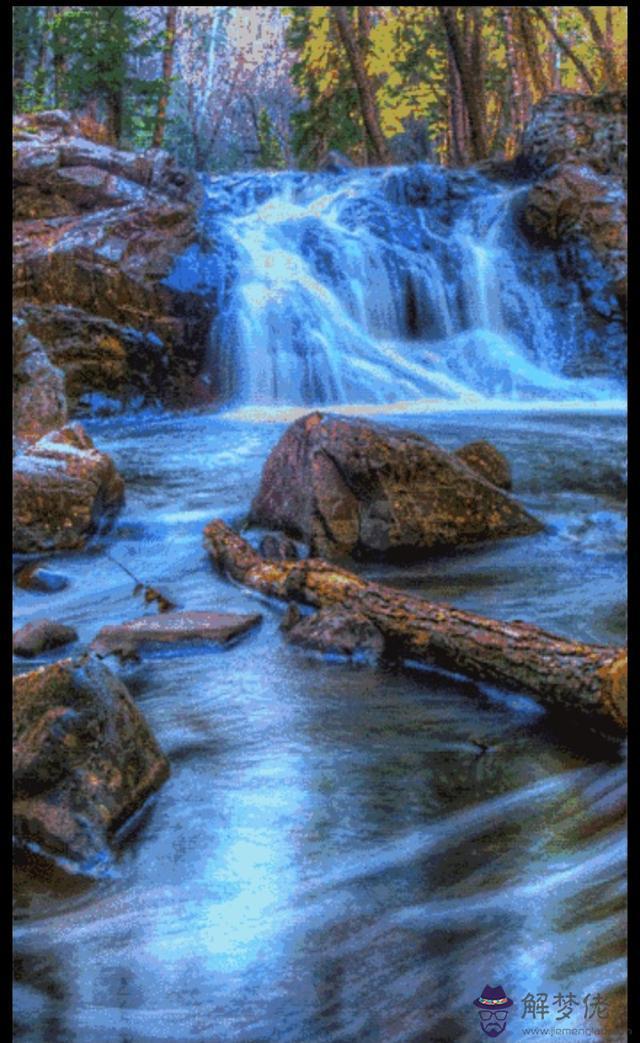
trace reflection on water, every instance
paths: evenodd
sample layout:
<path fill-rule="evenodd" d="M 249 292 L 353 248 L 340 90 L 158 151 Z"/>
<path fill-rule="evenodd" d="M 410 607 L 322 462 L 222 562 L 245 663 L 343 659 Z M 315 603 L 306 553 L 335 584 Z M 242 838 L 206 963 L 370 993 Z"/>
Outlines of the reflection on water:
<path fill-rule="evenodd" d="M 480 1033 L 474 1001 L 486 984 L 502 984 L 514 1002 L 505 1039 L 523 1040 L 522 998 L 529 992 L 600 994 L 609 1000 L 608 1040 L 624 1039 L 625 775 L 620 750 L 591 750 L 576 741 L 575 727 L 560 735 L 534 703 L 413 667 L 329 664 L 284 644 L 277 628 L 283 609 L 261 602 L 264 625 L 246 640 L 226 650 L 153 657 L 120 669 L 173 765 L 171 778 L 119 840 L 116 878 L 92 883 L 21 860 L 16 868 L 15 1039 L 67 1043 L 132 1043 L 193 1040 L 211 1043 L 477 1042 Z M 515 494 L 549 524 L 540 536 L 479 547 L 408 566 L 367 566 L 369 576 L 490 615 L 526 619 L 586 641 L 624 642 L 624 418 L 612 416 L 504 413 L 390 417 L 450 448 L 480 436 L 489 437 L 513 462 Z M 127 505 L 104 549 L 181 605 L 195 609 L 254 610 L 257 598 L 217 577 L 201 549 L 202 526 L 213 517 L 238 518 L 246 509 L 267 453 L 285 427 L 199 414 L 100 421 L 88 426 L 100 445 L 113 453 L 127 480 Z M 55 561 L 71 585 L 49 596 L 17 590 L 15 626 L 45 613 L 73 624 L 87 643 L 100 627 L 140 613 L 130 580 L 96 547 Z M 562 1026 L 584 1026 L 582 1006 Z"/>

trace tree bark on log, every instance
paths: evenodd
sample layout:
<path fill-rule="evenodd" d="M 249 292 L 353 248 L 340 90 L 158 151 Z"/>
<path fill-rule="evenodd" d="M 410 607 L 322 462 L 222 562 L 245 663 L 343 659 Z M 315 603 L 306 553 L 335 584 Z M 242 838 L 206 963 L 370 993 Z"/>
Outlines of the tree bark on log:
<path fill-rule="evenodd" d="M 533 696 L 544 708 L 581 716 L 592 730 L 604 735 L 623 736 L 627 725 L 627 654 L 625 648 L 591 645 L 570 641 L 520 621 L 500 621 L 425 600 L 365 579 L 316 558 L 297 561 L 264 560 L 249 544 L 222 521 L 212 521 L 204 530 L 205 546 L 215 565 L 232 579 L 267 596 L 320 608 L 338 605 L 366 616 L 382 633 L 389 653 Z"/>

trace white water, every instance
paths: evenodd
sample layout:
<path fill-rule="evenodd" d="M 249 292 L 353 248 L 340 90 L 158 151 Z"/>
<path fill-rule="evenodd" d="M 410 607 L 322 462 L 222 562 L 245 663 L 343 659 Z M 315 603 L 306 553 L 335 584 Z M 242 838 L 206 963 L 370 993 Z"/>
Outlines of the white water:
<path fill-rule="evenodd" d="M 204 374 L 226 404 L 239 407 L 375 405 L 381 407 L 426 404 L 430 407 L 503 408 L 516 404 L 606 404 L 607 408 L 624 408 L 623 384 L 613 377 L 565 377 L 562 364 L 580 354 L 583 329 L 577 292 L 568 309 L 553 308 L 535 282 L 535 263 L 518 264 L 513 209 L 526 187 L 506 188 L 481 182 L 433 205 L 410 206 L 398 200 L 397 178 L 411 177 L 411 170 L 363 171 L 344 176 L 277 174 L 207 181 L 203 222 L 228 288 L 211 331 L 211 344 Z"/>

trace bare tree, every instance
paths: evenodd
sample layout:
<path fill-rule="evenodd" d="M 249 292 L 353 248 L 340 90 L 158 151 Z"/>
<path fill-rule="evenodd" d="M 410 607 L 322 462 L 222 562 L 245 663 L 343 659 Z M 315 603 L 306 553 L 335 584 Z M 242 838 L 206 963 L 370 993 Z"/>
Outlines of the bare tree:
<path fill-rule="evenodd" d="M 611 9 L 607 7 L 607 34 L 603 33 L 592 10 L 588 7 L 579 7 L 578 9 L 589 29 L 602 61 L 604 74 L 604 79 L 607 89 L 613 90 L 618 87 L 618 79 L 613 50 L 613 43 L 612 20 L 609 13 Z"/>
<path fill-rule="evenodd" d="M 597 89 L 596 84 L 588 70 L 566 39 L 561 36 L 553 22 L 546 13 L 545 7 L 534 7 L 532 9 L 551 35 L 560 49 L 572 62 L 580 74 L 588 89 L 594 93 Z"/>
<path fill-rule="evenodd" d="M 173 71 L 175 40 L 177 16 L 177 8 L 170 5 L 167 9 L 165 28 L 165 38 L 163 50 L 162 69 L 162 92 L 159 98 L 158 103 L 154 133 L 152 143 L 154 147 L 161 147 L 164 139 L 167 107 L 171 89 L 171 82 Z"/>
<path fill-rule="evenodd" d="M 469 117 L 472 157 L 476 161 L 486 158 L 487 152 L 484 100 L 483 92 L 479 88 L 481 70 L 477 66 L 481 58 L 481 33 L 474 10 L 474 17 L 471 48 L 467 48 L 464 36 L 458 25 L 456 17 L 456 9 L 452 7 L 438 7 L 449 45 L 459 75 L 466 108 Z"/>

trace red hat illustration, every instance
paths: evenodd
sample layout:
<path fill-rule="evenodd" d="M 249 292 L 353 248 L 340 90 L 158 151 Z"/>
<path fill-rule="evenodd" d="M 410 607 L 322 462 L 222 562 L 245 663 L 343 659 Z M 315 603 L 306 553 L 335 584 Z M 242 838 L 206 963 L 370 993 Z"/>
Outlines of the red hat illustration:
<path fill-rule="evenodd" d="M 481 996 L 474 1001 L 474 1005 L 480 1009 L 489 1010 L 499 1010 L 506 1009 L 513 1005 L 513 1000 L 507 997 L 502 986 L 494 987 L 486 985 L 482 992 Z"/>

